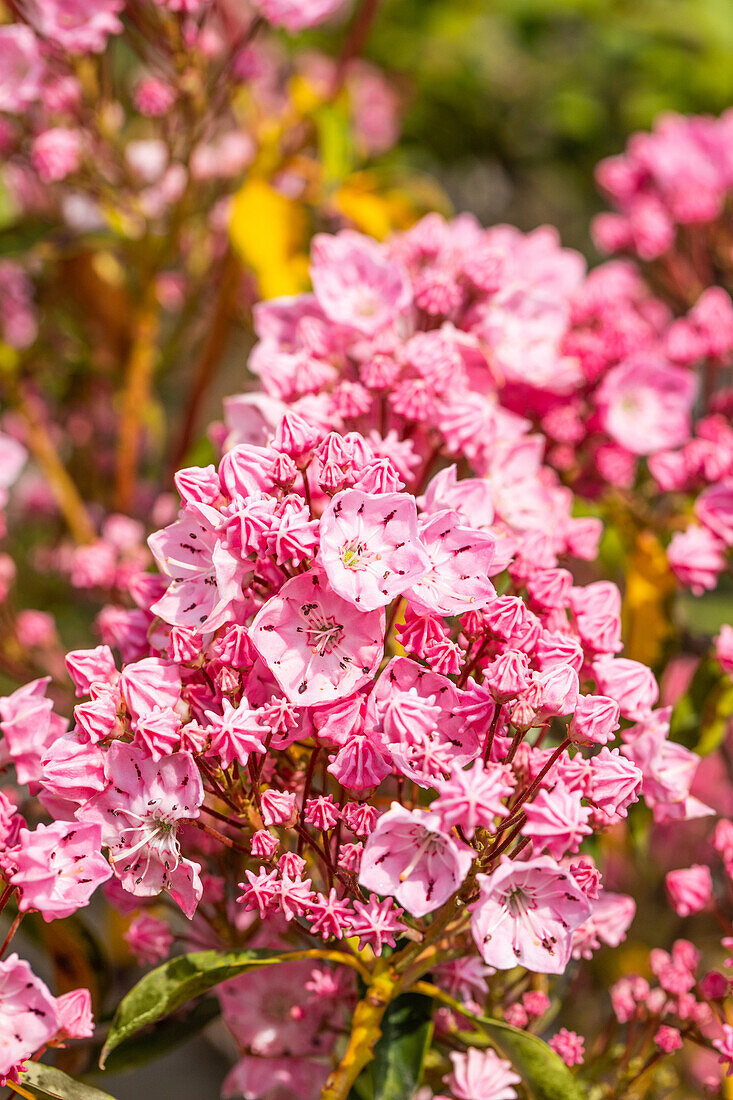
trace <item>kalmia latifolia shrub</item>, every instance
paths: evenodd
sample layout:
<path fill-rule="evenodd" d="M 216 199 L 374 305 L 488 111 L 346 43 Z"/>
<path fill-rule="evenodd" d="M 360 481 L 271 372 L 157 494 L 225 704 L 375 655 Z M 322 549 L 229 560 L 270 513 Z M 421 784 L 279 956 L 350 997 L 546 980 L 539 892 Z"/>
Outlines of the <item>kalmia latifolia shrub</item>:
<path fill-rule="evenodd" d="M 19 909 L 53 921 L 85 907 L 99 886 L 124 910 L 140 908 L 126 937 L 145 964 L 167 957 L 173 937 L 189 949 L 256 947 L 287 959 L 224 984 L 219 993 L 223 1016 L 242 1053 L 224 1088 L 230 1095 L 344 1097 L 373 1052 L 350 1035 L 352 1017 L 376 1039 L 391 1001 L 410 989 L 430 993 L 439 1007 L 435 1080 L 459 1100 L 519 1096 L 522 1078 L 504 1057 L 481 1048 L 477 1015 L 487 1011 L 521 1029 L 546 1014 L 553 978 L 534 986 L 532 975 L 569 976 L 602 945 L 619 946 L 634 916 L 634 900 L 607 888 L 592 854 L 601 835 L 624 830 L 628 810 L 643 794 L 658 821 L 684 819 L 707 811 L 688 794 L 698 758 L 667 739 L 667 713 L 655 709 L 659 689 L 649 669 L 622 656 L 618 590 L 610 583 L 575 584 L 567 555 L 592 552 L 597 529 L 568 516 L 568 496 L 538 464 L 536 446 L 509 420 L 512 447 L 529 451 L 527 516 L 497 502 L 510 493 L 516 470 L 461 478 L 453 465 L 432 473 L 434 443 L 416 431 L 390 455 L 390 435 L 339 434 L 287 411 L 266 443 L 236 443 L 215 467 L 181 469 L 175 477 L 182 504 L 177 520 L 148 540 L 159 571 L 132 575 L 117 661 L 108 645 L 68 653 L 67 666 L 79 700 L 69 727 L 37 681 L 0 700 L 5 752 L 31 799 L 32 822 L 21 817 L 21 791 L 3 801 L 3 872 Z M 13 956 L 0 963 L 3 1011 L 12 1011 L 16 1038 L 3 1048 L 2 1072 L 10 1081 L 38 1048 L 91 1030 L 88 1001 L 80 991 L 70 1021 L 41 981 Z M 696 982 L 694 949 L 682 947 L 658 972 L 678 975 L 668 997 L 643 1010 L 660 1024 L 659 1051 L 675 1050 L 674 1036 L 711 1046 L 715 1018 Z M 370 245 L 366 258 L 379 272 L 378 294 L 368 265 L 360 268 L 369 295 L 351 297 L 349 337 L 366 342 L 384 310 L 391 324 L 407 303 L 403 269 Z M 584 1061 L 584 1038 L 562 1027 L 547 1054 L 556 1073 Z M 331 331 L 308 298 L 287 310 L 300 311 L 324 339 Z M 677 882 L 669 889 L 694 907 L 695 884 Z M 461 394 L 459 373 L 446 397 Z"/>

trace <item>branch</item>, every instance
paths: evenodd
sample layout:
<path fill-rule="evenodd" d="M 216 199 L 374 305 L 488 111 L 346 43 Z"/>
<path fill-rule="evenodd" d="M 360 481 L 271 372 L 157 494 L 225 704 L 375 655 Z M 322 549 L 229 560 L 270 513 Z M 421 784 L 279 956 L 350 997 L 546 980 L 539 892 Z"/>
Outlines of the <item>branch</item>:
<path fill-rule="evenodd" d="M 17 405 L 26 426 L 26 439 L 29 449 L 43 474 L 72 535 L 78 544 L 88 544 L 95 540 L 95 529 L 89 517 L 83 500 L 74 481 L 63 464 L 45 422 L 37 401 L 21 384 L 17 392 Z"/>
<path fill-rule="evenodd" d="M 126 369 L 117 452 L 115 504 L 120 511 L 130 514 L 135 499 L 143 420 L 149 404 L 159 327 L 159 313 L 154 283 L 151 279 L 134 322 L 135 327 L 132 346 Z"/>

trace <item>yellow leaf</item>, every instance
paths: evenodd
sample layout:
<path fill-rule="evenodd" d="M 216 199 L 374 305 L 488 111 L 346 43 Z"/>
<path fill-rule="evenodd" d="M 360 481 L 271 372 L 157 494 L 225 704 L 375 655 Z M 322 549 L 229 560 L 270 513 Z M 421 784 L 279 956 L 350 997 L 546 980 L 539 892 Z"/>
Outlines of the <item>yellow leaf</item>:
<path fill-rule="evenodd" d="M 263 298 L 299 293 L 308 287 L 308 260 L 305 252 L 307 226 L 305 214 L 301 207 L 272 188 L 266 180 L 257 178 L 246 181 L 234 197 L 229 231 L 232 244 L 244 262 L 256 275 Z"/>
<path fill-rule="evenodd" d="M 332 201 L 338 210 L 361 231 L 379 240 L 386 238 L 393 228 L 390 206 L 384 195 L 375 193 L 362 183 L 356 176 L 334 193 Z"/>
<path fill-rule="evenodd" d="M 625 646 L 625 655 L 650 666 L 660 661 L 664 644 L 673 630 L 668 607 L 669 600 L 675 589 L 675 581 L 669 567 L 664 549 L 655 535 L 648 531 L 641 531 L 637 537 L 635 546 L 628 559 L 623 613 Z"/>

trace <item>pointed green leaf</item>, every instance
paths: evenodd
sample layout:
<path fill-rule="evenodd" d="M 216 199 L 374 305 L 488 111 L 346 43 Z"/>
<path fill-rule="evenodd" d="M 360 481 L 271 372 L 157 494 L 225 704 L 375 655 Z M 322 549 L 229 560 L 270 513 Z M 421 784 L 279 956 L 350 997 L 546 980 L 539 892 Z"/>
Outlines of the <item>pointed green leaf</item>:
<path fill-rule="evenodd" d="M 103 1069 L 107 1056 L 123 1042 L 144 1028 L 169 1015 L 188 1002 L 204 994 L 214 987 L 249 970 L 264 966 L 310 958 L 323 959 L 353 965 L 353 960 L 342 953 L 318 949 L 277 954 L 262 949 L 224 952 L 205 951 L 179 956 L 146 974 L 120 1002 L 111 1025 L 100 1059 L 100 1065 Z"/>
<path fill-rule="evenodd" d="M 501 1021 L 469 1013 L 455 1002 L 461 1013 L 486 1032 L 491 1042 L 513 1065 L 519 1074 L 532 1100 L 586 1100 L 586 1091 L 581 1082 L 575 1077 L 557 1054 L 540 1037 L 521 1030 Z M 461 1038 L 470 1047 L 472 1039 L 471 1033 L 461 1033 Z"/>
<path fill-rule="evenodd" d="M 220 1014 L 220 1006 L 216 997 L 206 997 L 184 1016 L 179 1016 L 161 1021 L 151 1030 L 141 1035 L 137 1035 L 124 1042 L 110 1053 L 105 1062 L 105 1070 L 107 1074 L 126 1073 L 150 1061 L 161 1057 L 185 1043 L 202 1030 Z"/>
<path fill-rule="evenodd" d="M 115 1100 L 107 1093 L 97 1088 L 74 1079 L 54 1067 L 29 1061 L 26 1069 L 20 1076 L 20 1085 L 40 1100 Z"/>
<path fill-rule="evenodd" d="M 411 1100 L 420 1085 L 425 1057 L 431 1041 L 433 1026 L 432 1020 L 433 1004 L 431 998 L 418 993 L 407 993 L 398 997 L 389 1007 L 382 1022 L 382 1036 L 375 1047 L 374 1058 L 371 1068 L 374 1100 Z"/>

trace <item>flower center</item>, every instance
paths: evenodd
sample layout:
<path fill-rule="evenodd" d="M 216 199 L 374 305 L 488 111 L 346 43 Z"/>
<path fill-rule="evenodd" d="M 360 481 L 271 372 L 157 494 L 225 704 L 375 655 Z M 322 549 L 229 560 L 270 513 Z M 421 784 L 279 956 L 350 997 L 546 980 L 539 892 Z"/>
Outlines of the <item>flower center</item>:
<path fill-rule="evenodd" d="M 369 552 L 366 543 L 357 539 L 355 539 L 350 542 L 343 545 L 340 552 L 341 561 L 345 568 L 355 571 L 363 571 L 371 561 L 375 558 L 374 554 Z"/>
<path fill-rule="evenodd" d="M 311 615 L 308 619 L 306 631 L 307 643 L 313 652 L 321 656 L 329 655 L 338 645 L 344 636 L 343 627 L 331 616 L 326 616 L 322 612 L 320 616 Z"/>

